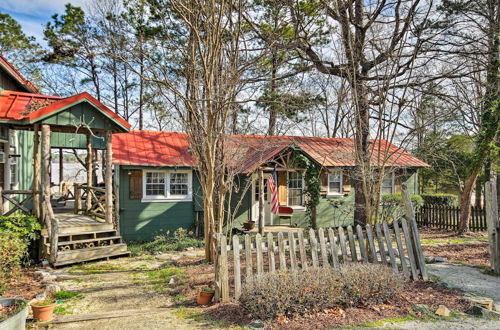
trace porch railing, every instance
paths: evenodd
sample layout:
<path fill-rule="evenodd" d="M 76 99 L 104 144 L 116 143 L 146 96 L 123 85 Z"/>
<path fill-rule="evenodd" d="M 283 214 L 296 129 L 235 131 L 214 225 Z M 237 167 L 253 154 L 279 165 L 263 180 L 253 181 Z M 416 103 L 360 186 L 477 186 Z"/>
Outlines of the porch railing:
<path fill-rule="evenodd" d="M 105 220 L 106 214 L 105 202 L 106 198 L 105 196 L 106 188 L 97 187 L 75 184 L 75 214 L 81 214 L 83 213 L 101 219 Z M 115 208 L 116 198 L 115 194 L 113 192 L 113 208 Z M 115 218 L 115 213 L 113 210 L 113 214 Z"/>
<path fill-rule="evenodd" d="M 29 202 L 33 200 L 34 192 L 31 190 L 3 190 L 0 186 L 0 214 L 3 216 L 9 216 L 13 214 L 18 211 L 26 215 L 32 215 L 32 211 L 28 204 Z M 13 206 L 7 210 L 4 210 L 4 204 L 7 201 Z M 12 195 L 17 195 L 21 198 L 16 198 Z"/>

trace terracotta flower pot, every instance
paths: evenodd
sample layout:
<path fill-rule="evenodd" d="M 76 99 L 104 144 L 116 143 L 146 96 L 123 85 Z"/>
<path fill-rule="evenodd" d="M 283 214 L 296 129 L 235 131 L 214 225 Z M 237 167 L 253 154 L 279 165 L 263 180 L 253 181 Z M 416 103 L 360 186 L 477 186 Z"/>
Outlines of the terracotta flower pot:
<path fill-rule="evenodd" d="M 252 230 L 255 226 L 255 221 L 247 221 L 243 223 L 243 225 L 244 229 L 248 231 Z"/>
<path fill-rule="evenodd" d="M 56 305 L 55 301 L 53 304 L 47 305 L 36 305 L 36 301 L 35 304 L 31 304 L 32 309 L 33 313 L 33 317 L 36 321 L 43 322 L 52 320 L 53 316 L 53 312 L 56 306 Z"/>
<path fill-rule="evenodd" d="M 214 292 L 204 291 L 200 291 L 199 295 L 197 300 L 198 304 L 203 305 L 209 305 L 214 295 Z"/>

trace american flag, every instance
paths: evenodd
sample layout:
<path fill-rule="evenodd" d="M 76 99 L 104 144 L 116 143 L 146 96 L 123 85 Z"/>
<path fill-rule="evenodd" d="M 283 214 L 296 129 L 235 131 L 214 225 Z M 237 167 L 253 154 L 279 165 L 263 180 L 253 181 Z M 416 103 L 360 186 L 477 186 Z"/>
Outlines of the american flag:
<path fill-rule="evenodd" d="M 269 190 L 271 194 L 271 204 L 272 202 L 271 210 L 273 214 L 278 214 L 279 212 L 279 205 L 278 192 L 275 179 L 276 171 L 274 171 L 272 175 L 269 177 L 268 182 Z"/>

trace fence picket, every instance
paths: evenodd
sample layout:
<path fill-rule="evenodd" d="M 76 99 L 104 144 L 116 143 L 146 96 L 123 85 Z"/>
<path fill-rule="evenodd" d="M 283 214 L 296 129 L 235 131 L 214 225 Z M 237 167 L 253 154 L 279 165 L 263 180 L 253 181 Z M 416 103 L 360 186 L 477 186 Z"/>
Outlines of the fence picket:
<path fill-rule="evenodd" d="M 309 234 L 310 243 L 311 247 L 311 251 L 313 268 L 315 268 L 319 267 L 318 256 L 318 244 L 317 240 L 315 236 L 315 231 L 312 229 L 310 229 Z"/>
<path fill-rule="evenodd" d="M 387 258 L 384 246 L 384 243 L 382 234 L 380 224 L 377 223 L 375 226 L 376 234 L 377 239 L 379 247 L 379 251 L 381 258 L 381 263 L 385 265 L 386 263 L 387 265 Z"/>
<path fill-rule="evenodd" d="M 356 227 L 356 231 L 358 239 L 361 256 L 363 262 L 367 263 L 369 262 L 366 248 L 366 244 L 361 226 L 358 224 Z"/>
<path fill-rule="evenodd" d="M 291 268 L 292 270 L 296 270 L 297 269 L 296 250 L 295 238 L 294 233 L 290 231 L 291 232 L 288 232 L 289 252 L 290 256 Z"/>
<path fill-rule="evenodd" d="M 224 302 L 229 300 L 229 281 L 228 266 L 227 245 L 226 236 L 219 233 L 220 243 L 219 269 L 220 296 L 221 300 Z"/>
<path fill-rule="evenodd" d="M 346 240 L 344 231 L 342 227 L 340 227 L 338 228 L 339 234 L 340 246 L 341 248 L 343 263 L 347 263 L 349 262 L 347 253 Z"/>
<path fill-rule="evenodd" d="M 247 280 L 252 277 L 253 273 L 252 259 L 251 242 L 251 238 L 249 234 L 245 235 L 245 262 L 246 274 Z"/>
<path fill-rule="evenodd" d="M 304 239 L 303 232 L 299 230 L 298 234 L 299 246 L 299 250 L 301 262 L 301 268 L 304 269 L 308 269 L 307 256 L 305 250 L 304 243 Z"/>
<path fill-rule="evenodd" d="M 263 267 L 263 260 L 262 241 L 262 237 L 259 233 L 255 235 L 256 247 L 256 251 L 257 255 L 256 256 L 257 270 L 257 274 L 260 275 L 264 272 Z"/>
<path fill-rule="evenodd" d="M 267 235 L 268 251 L 268 252 L 269 271 L 274 273 L 276 269 L 275 266 L 275 251 L 274 247 L 273 234 L 270 232 L 269 231 Z"/>
<path fill-rule="evenodd" d="M 384 233 L 386 240 L 388 253 L 389 253 L 390 262 L 393 269 L 393 270 L 397 271 L 398 270 L 393 249 L 391 237 L 391 233 L 389 229 L 388 225 L 386 221 L 382 221 L 384 222 L 382 224 Z"/>
<path fill-rule="evenodd" d="M 319 240 L 320 244 L 320 248 L 322 260 L 322 266 L 325 267 L 329 267 L 330 265 L 328 260 L 328 256 L 326 248 L 326 242 L 325 240 L 324 229 L 322 228 L 321 227 L 318 231 Z"/>
<path fill-rule="evenodd" d="M 331 250 L 333 266 L 336 268 L 339 268 L 339 264 L 338 253 L 334 231 L 332 228 L 330 228 L 328 229 L 328 233 L 330 244 L 330 250 Z"/>
<path fill-rule="evenodd" d="M 278 235 L 278 247 L 280 266 L 280 270 L 285 270 L 287 269 L 285 253 L 285 243 L 284 241 L 282 232 L 279 232 Z"/>
<path fill-rule="evenodd" d="M 239 299 L 241 292 L 241 277 L 240 260 L 239 239 L 237 235 L 234 235 L 232 239 L 233 243 L 233 251 L 234 273 L 234 279 L 235 299 Z"/>
<path fill-rule="evenodd" d="M 413 279 L 416 280 L 418 279 L 418 275 L 417 270 L 415 257 L 413 251 L 411 240 L 408 229 L 407 220 L 403 218 L 402 220 L 401 218 L 401 223 L 403 231 L 405 238 L 405 242 L 409 259 L 412 276 Z"/>
<path fill-rule="evenodd" d="M 357 255 L 355 242 L 352 228 L 350 225 L 347 228 L 349 243 L 351 253 L 351 257 L 353 262 L 357 262 L 358 260 Z"/>
<path fill-rule="evenodd" d="M 373 234 L 372 227 L 370 224 L 367 224 L 366 227 L 366 232 L 368 240 L 371 253 L 371 262 L 376 263 L 380 262 L 379 261 L 377 256 L 377 252 L 375 246 L 373 238 Z"/>
<path fill-rule="evenodd" d="M 421 226 L 441 229 L 450 230 L 457 230 L 459 226 L 459 218 L 460 208 L 446 205 L 426 204 L 424 206 L 420 207 L 417 214 L 415 214 L 415 219 L 418 225 Z M 486 221 L 484 208 L 480 206 L 472 206 L 471 211 L 470 230 L 475 231 L 486 231 Z"/>
<path fill-rule="evenodd" d="M 403 245 L 402 246 L 401 233 L 398 225 L 398 221 L 396 218 L 393 223 L 396 241 L 398 249 L 398 252 L 402 270 L 405 277 L 410 277 L 410 274 L 408 268 L 406 264 L 406 260 Z"/>

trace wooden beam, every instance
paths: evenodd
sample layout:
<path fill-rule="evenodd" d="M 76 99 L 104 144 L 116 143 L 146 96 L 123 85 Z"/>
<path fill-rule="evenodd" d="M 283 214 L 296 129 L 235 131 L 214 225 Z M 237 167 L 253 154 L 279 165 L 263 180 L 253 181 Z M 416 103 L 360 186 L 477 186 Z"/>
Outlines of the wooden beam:
<path fill-rule="evenodd" d="M 92 203 L 90 191 L 90 187 L 92 186 L 93 170 L 93 165 L 92 144 L 92 136 L 88 133 L 86 136 L 86 140 L 87 158 L 86 163 L 87 161 L 87 186 L 86 209 L 87 213 L 91 208 L 91 203 Z"/>
<path fill-rule="evenodd" d="M 63 156 L 63 149 L 61 148 L 59 148 L 59 184 L 61 184 L 63 180 L 64 169 L 63 164 L 64 161 Z"/>
<path fill-rule="evenodd" d="M 8 129 L 7 132 L 7 143 L 4 144 L 4 155 L 5 159 L 4 166 L 4 190 L 10 190 L 11 188 L 11 177 L 10 156 L 10 129 Z M 9 209 L 10 205 L 8 201 L 4 200 L 3 208 L 6 213 Z"/>
<path fill-rule="evenodd" d="M 120 179 L 120 169 L 119 165 L 115 165 L 114 178 L 114 183 L 113 187 L 114 193 L 114 213 L 116 224 L 116 229 L 119 233 L 120 231 Z M 196 217 L 198 217 L 198 214 L 196 214 Z M 197 226 L 196 224 L 196 228 L 197 230 Z"/>
<path fill-rule="evenodd" d="M 51 133 L 49 125 L 43 124 L 41 128 L 42 138 L 41 136 L 42 151 L 42 165 L 41 169 L 42 175 L 41 179 L 42 193 L 42 203 L 48 202 L 50 207 L 50 168 L 51 164 L 50 159 L 51 155 L 50 138 Z M 44 206 L 46 207 L 42 207 L 42 217 L 48 227 L 50 227 L 50 220 L 47 219 L 48 213 L 47 215 L 48 210 L 46 209 L 47 205 Z"/>
<path fill-rule="evenodd" d="M 261 235 L 263 235 L 264 229 L 264 218 L 263 214 L 264 210 L 264 181 L 263 170 L 259 169 L 258 175 L 259 185 L 259 205 L 258 226 L 258 230 Z"/>
<path fill-rule="evenodd" d="M 105 219 L 107 223 L 113 223 L 113 197 L 112 162 L 112 132 L 107 130 L 106 135 L 106 142 L 105 165 Z"/>
<path fill-rule="evenodd" d="M 34 216 L 40 218 L 41 214 L 40 209 L 40 135 L 39 137 L 40 124 L 34 124 L 34 144 L 33 149 L 34 147 L 33 154 L 33 195 L 33 212 Z"/>

